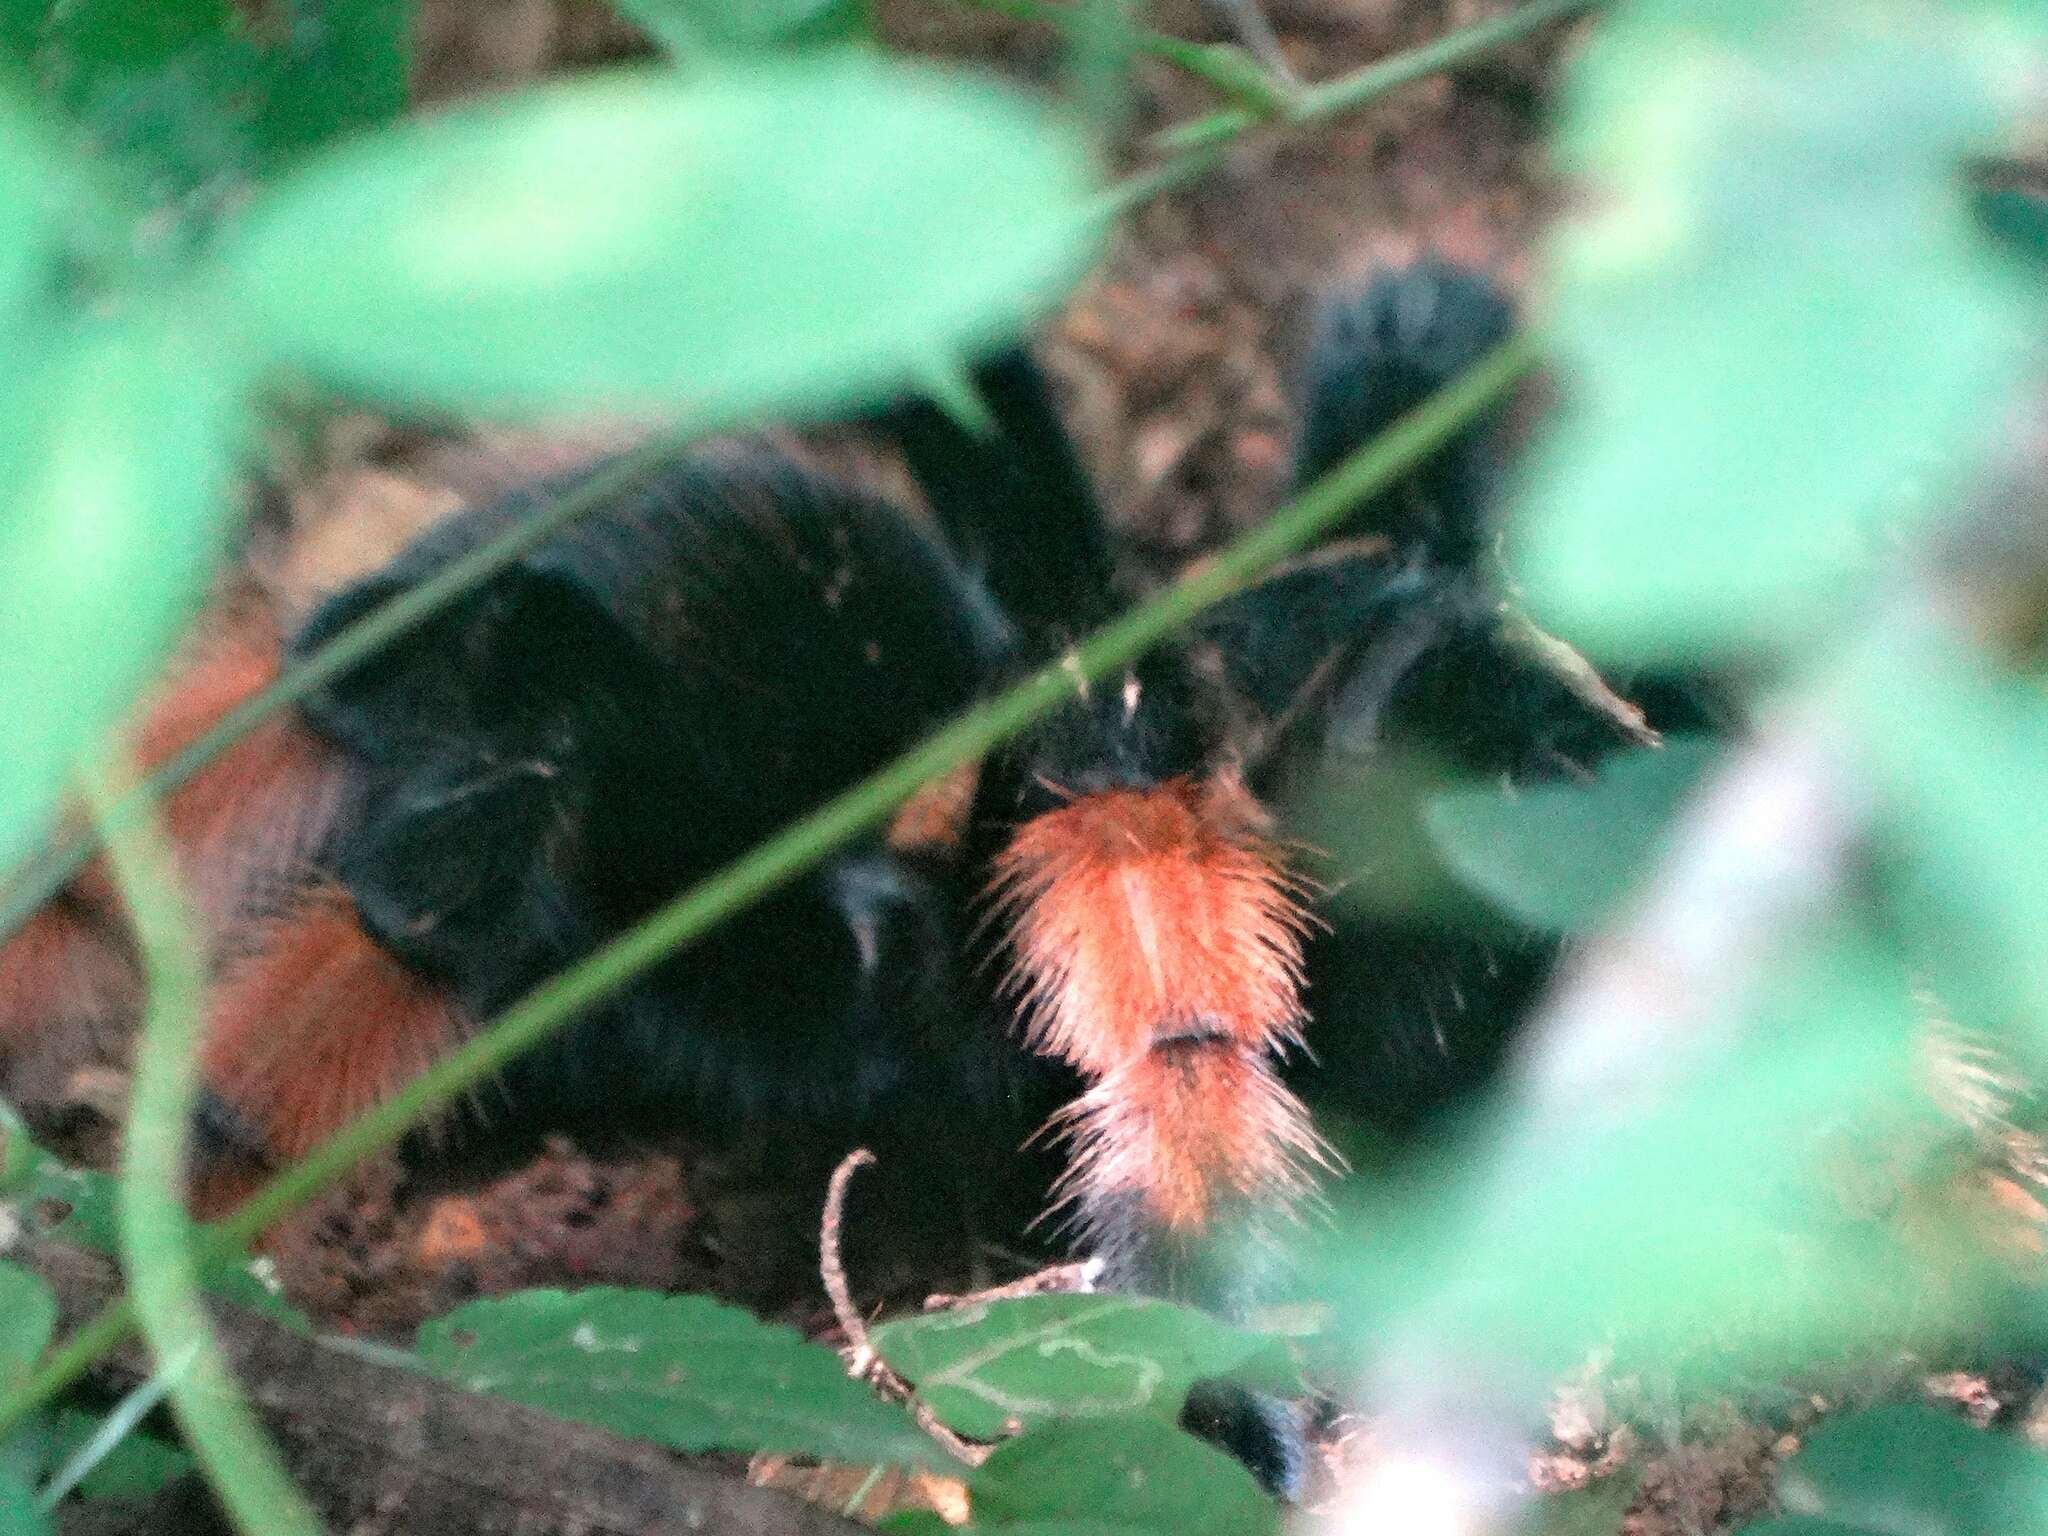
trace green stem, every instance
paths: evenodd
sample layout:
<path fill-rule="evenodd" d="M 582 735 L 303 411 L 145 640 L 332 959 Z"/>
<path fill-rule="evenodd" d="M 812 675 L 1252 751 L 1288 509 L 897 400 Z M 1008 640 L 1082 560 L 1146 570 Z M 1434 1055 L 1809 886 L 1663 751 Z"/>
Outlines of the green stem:
<path fill-rule="evenodd" d="M 139 1326 L 167 1378 L 171 1407 L 188 1445 L 237 1528 L 249 1536 L 317 1536 L 321 1528 L 256 1421 L 221 1352 L 200 1299 L 201 1268 L 181 1199 L 188 1127 L 198 1086 L 198 1049 L 203 1023 L 204 974 L 171 857 L 153 818 L 130 816 L 118 824 L 108 819 L 119 797 L 95 774 L 87 791 L 107 831 L 111 864 L 131 916 L 148 987 L 148 1004 L 136 1047 L 117 1208 L 120 1254 Z"/>
<path fill-rule="evenodd" d="M 820 860 L 886 815 L 923 783 L 981 755 L 1073 693 L 1078 678 L 1094 678 L 1127 662 L 1325 531 L 1353 507 L 1416 465 L 1512 385 L 1534 363 L 1535 343 L 1523 336 L 1507 344 L 1356 453 L 1264 524 L 1240 537 L 1218 556 L 1086 640 L 1068 660 L 1041 670 L 948 726 L 878 772 L 679 897 L 575 966 L 542 984 L 452 1054 L 284 1170 L 224 1222 L 201 1251 L 206 1263 L 216 1263 L 339 1178 L 364 1157 L 394 1145 L 419 1118 L 454 1100 L 509 1061 L 722 920 Z M 62 1390 L 122 1336 L 131 1320 L 125 1300 L 111 1305 L 63 1345 L 0 1409 L 0 1436 Z"/>
<path fill-rule="evenodd" d="M 1045 0 L 962 0 L 965 4 L 1017 19 L 1053 25 L 1070 35 L 1091 24 L 1113 31 L 1102 41 L 1112 41 L 1123 51 L 1158 58 L 1205 82 L 1226 99 L 1253 111 L 1270 114 L 1293 97 L 1291 87 L 1270 77 L 1245 50 L 1231 45 L 1201 44 L 1129 24 L 1121 19 L 1090 19 L 1077 6 L 1049 3 Z"/>
<path fill-rule="evenodd" d="M 1292 124 L 1313 122 L 1350 112 L 1398 89 L 1444 71 L 1506 45 L 1548 25 L 1606 4 L 1609 0 L 1536 0 L 1502 16 L 1473 24 L 1320 85 L 1294 93 L 1280 110 L 1261 112 L 1240 104 L 1163 131 L 1152 138 L 1149 146 L 1159 153 L 1179 155 L 1233 141 L 1277 116 Z"/>

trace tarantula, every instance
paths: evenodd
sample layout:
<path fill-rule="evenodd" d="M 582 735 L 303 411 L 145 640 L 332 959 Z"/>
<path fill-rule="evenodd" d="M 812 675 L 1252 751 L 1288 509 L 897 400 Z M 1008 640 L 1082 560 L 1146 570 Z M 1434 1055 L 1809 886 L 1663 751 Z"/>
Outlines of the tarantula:
<path fill-rule="evenodd" d="M 1008 1153 L 1052 1117 L 1067 1153 L 1054 1197 L 1110 1284 L 1239 1312 L 1329 1155 L 1298 1092 L 1304 1080 L 1354 1114 L 1399 1130 L 1483 1082 L 1551 959 L 1546 941 L 1357 900 L 1384 877 L 1299 846 L 1295 810 L 1333 785 L 1372 796 L 1396 749 L 1461 775 L 1539 776 L 1591 761 L 1642 734 L 1510 633 L 1485 567 L 1499 423 L 1488 419 L 1348 519 L 1325 546 L 1229 601 L 1121 674 L 1083 684 L 1042 723 L 604 1002 L 517 1065 L 466 1118 L 490 1128 L 798 1124 L 919 1139 L 943 1124 Z M 481 1021 L 1006 681 L 1055 660 L 1118 605 L 1110 544 L 1098 502 L 1028 355 L 1009 351 L 977 371 L 997 430 L 979 437 L 919 402 L 888 409 L 875 423 L 900 444 L 938 526 L 755 446 L 679 454 L 394 645 L 246 739 L 169 797 L 164 812 L 215 946 L 197 1199 L 215 1207 L 427 1066 Z M 1508 335 L 1511 308 L 1483 277 L 1427 260 L 1326 303 L 1309 359 L 1296 478 L 1305 485 Z M 338 629 L 579 485 L 603 466 L 548 479 L 440 524 L 384 568 L 331 596 L 291 635 L 256 605 L 226 612 L 134 738 L 144 765 L 161 761 Z M 0 951 L 0 1046 L 61 1016 L 131 1008 L 136 971 L 104 872 L 91 868 Z M 1190 1414 L 1282 1490 L 1295 1475 L 1282 1411 L 1211 1393 Z M 443 1135 L 414 1149 L 431 1160 L 462 1139 Z"/>

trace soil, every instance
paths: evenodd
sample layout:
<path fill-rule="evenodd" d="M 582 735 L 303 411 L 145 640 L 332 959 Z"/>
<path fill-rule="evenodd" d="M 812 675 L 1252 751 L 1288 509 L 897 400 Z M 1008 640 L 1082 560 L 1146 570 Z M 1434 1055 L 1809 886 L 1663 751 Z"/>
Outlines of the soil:
<path fill-rule="evenodd" d="M 1543 116 L 1575 29 L 1561 26 L 1458 74 L 1429 80 L 1318 130 L 1247 145 L 1209 179 L 1143 207 L 1121 229 L 1102 268 L 1049 328 L 1041 348 L 1109 507 L 1134 588 L 1151 584 L 1267 513 L 1283 494 L 1294 416 L 1291 360 L 1315 295 L 1431 247 L 1525 284 L 1553 191 L 1542 157 Z M 413 1190 L 393 1167 L 372 1168 L 288 1224 L 268 1245 L 290 1294 L 323 1328 L 394 1338 L 466 1299 L 530 1286 L 610 1283 L 717 1294 L 818 1333 L 829 1329 L 814 1241 L 823 1181 L 768 1178 L 747 1150 L 712 1155 L 681 1138 L 656 1154 L 598 1159 L 554 1141 L 530 1164 L 473 1190 Z M 309 468 L 270 510 L 254 552 L 266 581 L 294 602 L 383 557 L 448 508 L 547 465 L 586 457 L 619 435 L 465 437 L 356 418 L 325 430 Z M 1724 1403 L 1658 1416 L 1593 1388 L 1564 1396 L 1530 1470 L 1539 1486 L 1563 1491 L 1617 1478 L 1633 1488 L 1623 1529 L 1635 1536 L 1719 1530 L 1769 1506 L 1773 1467 L 1826 1405 L 1808 1398 L 1770 1412 Z M 540 73 L 630 57 L 641 49 L 632 31 L 591 0 L 428 0 L 422 37 L 420 90 L 427 101 L 511 87 Z M 1299 77 L 1321 80 L 1510 7 L 1499 0 L 1280 0 L 1267 8 Z M 940 0 L 890 0 L 887 26 L 904 47 L 993 66 L 1031 83 L 1050 86 L 1060 63 L 1051 33 Z M 970 1242 L 958 1229 L 913 1252 L 868 1252 L 854 1268 L 856 1294 L 874 1310 L 913 1306 L 925 1293 L 1014 1277 L 1037 1258 Z M 38 1107 L 73 1148 L 101 1158 L 119 1086 L 101 1064 Z M 1136 72 L 1134 135 L 1197 114 L 1214 104 L 1203 86 L 1148 60 Z M 2023 1396 L 1971 1375 L 1938 1384 L 1979 1416 L 2010 1413 Z M 1201 0 L 1166 0 L 1150 9 L 1150 24 L 1193 38 L 1221 36 Z M 811 454 L 863 475 L 889 474 L 858 442 L 829 432 L 806 439 Z M 1370 1424 L 1345 1420 L 1332 1427 L 1328 1456 L 1339 1470 L 1370 1463 Z"/>

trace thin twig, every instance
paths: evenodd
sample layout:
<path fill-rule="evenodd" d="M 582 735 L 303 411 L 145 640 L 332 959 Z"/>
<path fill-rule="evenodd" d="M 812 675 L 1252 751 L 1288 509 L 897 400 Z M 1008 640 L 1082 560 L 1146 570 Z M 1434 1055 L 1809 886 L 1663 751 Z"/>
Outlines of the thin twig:
<path fill-rule="evenodd" d="M 820 1276 L 846 1344 L 843 1351 L 850 1375 L 868 1381 L 876 1368 L 888 1370 L 872 1343 L 865 1321 L 853 1303 L 842 1260 L 841 1243 L 845 1201 L 854 1172 L 877 1161 L 868 1148 L 857 1148 L 842 1159 L 831 1175 L 821 1221 L 820 1240 Z"/>
<path fill-rule="evenodd" d="M 970 1466 L 981 1465 L 993 1447 L 968 1440 L 950 1428 L 918 1397 L 912 1384 L 895 1372 L 875 1349 L 866 1322 L 852 1300 L 842 1261 L 841 1244 L 845 1200 L 854 1172 L 877 1161 L 870 1151 L 862 1147 L 848 1154 L 836 1167 L 829 1182 L 820 1230 L 820 1275 L 846 1343 L 842 1350 L 850 1374 L 887 1398 L 906 1404 L 920 1427 L 955 1458 Z"/>

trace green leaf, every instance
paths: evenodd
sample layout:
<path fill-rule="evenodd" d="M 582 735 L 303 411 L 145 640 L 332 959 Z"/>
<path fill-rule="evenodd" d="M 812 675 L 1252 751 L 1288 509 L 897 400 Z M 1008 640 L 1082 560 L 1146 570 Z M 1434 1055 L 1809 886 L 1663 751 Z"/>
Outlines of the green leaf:
<path fill-rule="evenodd" d="M 998 1446 L 970 1481 L 971 1500 L 976 1527 L 1051 1532 L 1069 1521 L 1073 1530 L 1171 1533 L 1175 1536 L 1257 1536 L 1280 1531 L 1277 1508 L 1244 1468 L 1226 1454 L 1159 1419 L 1146 1416 L 1117 1416 L 1049 1424 Z"/>
<path fill-rule="evenodd" d="M 0 50 L 14 57 L 48 104 L 74 122 L 94 154 L 122 158 L 140 170 L 147 192 L 167 201 L 221 178 L 247 178 L 315 144 L 396 116 L 406 103 L 408 11 L 402 0 L 284 0 L 253 20 L 228 0 L 10 0 L 0 14 Z"/>
<path fill-rule="evenodd" d="M 407 105 L 410 64 L 410 7 L 405 0 L 284 0 L 280 7 L 284 38 L 269 54 L 271 76 L 257 125 L 268 160 L 281 161 L 309 148 L 396 119 Z"/>
<path fill-rule="evenodd" d="M 1086 263 L 1100 230 L 1087 202 L 1091 172 L 1079 137 L 1012 91 L 930 68 L 848 53 L 742 67 L 691 82 L 656 72 L 558 84 L 426 121 L 338 150 L 286 181 L 255 209 L 225 257 L 260 335 L 278 356 L 396 399 L 507 415 L 550 409 L 683 410 L 694 426 L 724 425 L 747 415 L 821 409 L 890 386 L 933 357 L 1008 333 L 1055 301 Z"/>
<path fill-rule="evenodd" d="M 82 128 L 92 153 L 119 157 L 140 168 L 152 196 L 168 197 L 196 187 L 226 168 L 251 166 L 257 158 L 242 96 L 260 67 L 259 53 L 242 31 L 231 0 L 47 0 L 10 5 L 5 45 L 28 68 L 44 100 Z"/>
<path fill-rule="evenodd" d="M 57 1315 L 55 1296 L 42 1278 L 16 1265 L 0 1261 L 0 1394 L 12 1389 L 33 1370 L 53 1336 Z"/>
<path fill-rule="evenodd" d="M 86 320 L 54 340 L 46 363 L 18 385 L 0 429 L 0 480 L 9 490 L 0 512 L 0 563 L 9 587 L 0 611 L 0 716 L 9 722 L 8 750 L 0 756 L 0 871 L 21 854 L 45 824 L 72 763 L 129 707 L 190 613 L 223 546 L 233 507 L 230 474 L 239 434 L 241 379 L 230 350 L 199 314 L 148 310 Z"/>
<path fill-rule="evenodd" d="M 1599 1341 L 1626 1352 L 1621 1372 L 1640 1362 L 1721 1388 L 1761 1368 L 1779 1379 L 1803 1364 L 1919 1339 L 1992 1338 L 2024 1318 L 2025 1296 L 1986 1251 L 1952 1192 L 1960 1154 L 1975 1144 L 1922 1089 L 1924 1029 L 1905 964 L 1878 936 L 1847 928 L 1785 939 L 1785 951 L 1759 995 L 1727 1003 L 1670 1043 L 1675 1053 L 1701 1042 L 1733 1042 L 1688 1074 L 1674 1071 L 1647 1102 L 1625 1094 L 1608 1114 L 1558 1116 L 1501 1106 L 1490 1150 L 1459 1165 L 1427 1166 L 1407 1205 L 1375 1210 L 1331 1251 L 1336 1319 L 1360 1348 L 1373 1347 L 1391 1320 L 1469 1345 L 1473 1358 L 1527 1361 L 1531 1370 L 1568 1368 Z"/>
<path fill-rule="evenodd" d="M 1877 637 L 1858 661 L 1848 693 L 1867 765 L 1884 795 L 1884 822 L 1913 861 L 1904 905 L 1918 922 L 1942 990 L 1970 1012 L 2003 1019 L 2016 1010 L 2048 1040 L 2048 824 L 2040 810 L 2048 801 L 2048 697 L 2035 679 L 2019 676 L 1931 631 L 1897 628 Z"/>
<path fill-rule="evenodd" d="M 1958 171 L 2021 98 L 2028 56 L 1989 11 L 1910 1 L 1877 7 L 1836 0 L 1645 0 L 1607 17 L 1573 76 L 1559 152 L 1587 184 L 1584 214 L 1554 246 L 1552 325 L 1566 407 L 1533 457 L 1511 552 L 1537 617 L 1597 652 L 1676 655 L 1777 646 L 1833 620 L 1860 596 L 1903 530 L 1944 512 L 1991 433 L 1995 402 L 2018 380 L 2040 324 L 2040 295 L 1972 220 Z"/>
<path fill-rule="evenodd" d="M 52 1237 L 106 1254 L 117 1252 L 115 1203 L 118 1181 L 103 1172 L 71 1167 L 40 1148 L 30 1148 L 30 1165 L 20 1188 L 8 1190 L 36 1223 L 39 1236 Z M 254 1311 L 301 1334 L 312 1332 L 307 1316 L 285 1299 L 270 1260 L 243 1258 L 226 1262 L 205 1277 L 208 1292 Z"/>
<path fill-rule="evenodd" d="M 38 1510 L 31 1490 L 11 1474 L 0 1472 L 0 1536 L 47 1536 L 49 1528 Z"/>
<path fill-rule="evenodd" d="M 1718 744 L 1703 738 L 1675 738 L 1662 747 L 1633 750 L 1609 759 L 1589 784 L 1547 784 L 1523 789 L 1465 789 L 1438 796 L 1425 812 L 1425 827 L 1460 880 L 1513 916 L 1539 927 L 1578 933 L 1598 928 L 1652 859 L 1673 816 L 1719 752 Z"/>
<path fill-rule="evenodd" d="M 765 1450 L 850 1462 L 930 1463 L 939 1453 L 908 1416 L 848 1377 L 834 1352 L 709 1298 L 596 1287 L 578 1292 L 536 1290 L 469 1304 L 421 1328 L 417 1349 L 427 1369 L 460 1388 L 499 1396 L 684 1451 Z"/>
<path fill-rule="evenodd" d="M 1169 1419 L 1177 1416 L 1191 1383 L 1209 1376 L 1246 1375 L 1279 1392 L 1299 1387 L 1280 1341 L 1230 1327 L 1200 1312 L 1155 1300 L 1123 1295 L 1050 1295 L 1010 1299 L 890 1322 L 874 1332 L 875 1347 L 894 1369 L 917 1388 L 920 1399 L 954 1430 L 975 1438 L 996 1439 L 1012 1421 L 1033 1424 L 1057 1415 L 1147 1412 Z"/>
<path fill-rule="evenodd" d="M 868 34 L 868 12 L 864 0 L 620 0 L 619 9 L 675 59 L 692 59 L 703 55 L 769 48 L 799 48 L 849 42 Z"/>
<path fill-rule="evenodd" d="M 1516 1531 L 1516 1536 L 1616 1536 L 1622 1529 L 1625 1516 L 1641 1488 L 1642 1477 L 1639 1471 L 1605 1477 L 1577 1489 L 1550 1494 L 1535 1501 Z"/>
<path fill-rule="evenodd" d="M 132 1431 L 122 1437 L 85 1475 L 76 1489 L 83 1498 L 146 1499 L 193 1468 L 192 1458 L 182 1449 L 142 1430 Z M 100 1430 L 100 1418 L 71 1408 L 56 1413 L 49 1459 L 52 1465 L 63 1465 Z"/>
<path fill-rule="evenodd" d="M 1823 1426 L 1783 1470 L 1779 1487 L 1780 1501 L 1787 1509 L 1883 1536 L 1976 1536 L 1990 1532 L 2019 1536 L 2048 1531 L 2048 1458 L 2016 1437 L 1974 1429 L 1951 1414 L 1916 1404 L 1873 1409 Z"/>
<path fill-rule="evenodd" d="M 0 333 L 8 349 L 5 366 L 11 378 L 32 361 L 19 356 L 22 340 L 17 331 L 37 306 L 33 303 L 38 287 L 50 282 L 60 219 L 66 202 L 76 194 L 69 181 L 69 173 L 31 113 L 10 91 L 0 90 L 0 203 L 8 214 L 0 223 Z"/>

